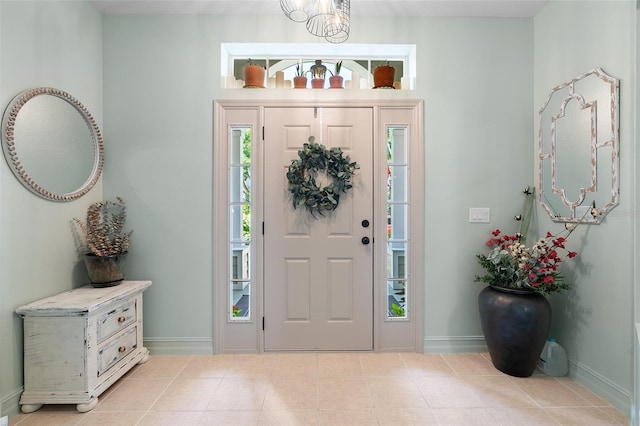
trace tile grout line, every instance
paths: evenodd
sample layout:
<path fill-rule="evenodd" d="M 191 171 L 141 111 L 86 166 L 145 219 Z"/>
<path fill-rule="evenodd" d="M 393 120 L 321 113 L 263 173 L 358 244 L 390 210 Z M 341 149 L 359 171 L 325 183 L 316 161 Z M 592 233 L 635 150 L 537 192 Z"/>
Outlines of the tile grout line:
<path fill-rule="evenodd" d="M 189 356 L 187 360 L 179 371 L 175 375 L 171 380 L 166 387 L 157 397 L 153 402 L 149 404 L 148 408 L 145 410 L 143 415 L 137 423 L 136 421 L 136 426 L 139 426 L 145 418 L 151 411 L 151 409 L 160 399 L 167 391 L 176 380 L 179 376 L 185 369 L 188 364 L 193 360 L 193 356 Z M 132 377 L 127 377 L 128 380 Z M 143 363 L 138 365 L 144 365 Z"/>

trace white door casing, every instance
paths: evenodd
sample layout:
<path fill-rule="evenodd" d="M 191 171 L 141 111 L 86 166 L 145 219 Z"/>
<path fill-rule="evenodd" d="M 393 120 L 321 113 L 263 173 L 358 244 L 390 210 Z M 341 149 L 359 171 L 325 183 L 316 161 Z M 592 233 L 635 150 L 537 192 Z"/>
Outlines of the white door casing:
<path fill-rule="evenodd" d="M 373 350 L 373 244 L 363 244 L 362 238 L 372 239 L 373 219 L 372 163 L 373 133 L 372 108 L 265 108 L 264 247 L 264 350 Z M 287 166 L 295 159 L 310 135 L 328 148 L 338 147 L 360 166 L 354 179 L 354 187 L 346 193 L 341 194 L 337 209 L 322 216 L 309 213 L 306 209 L 293 207 L 286 177 Z M 369 224 L 366 228 L 362 224 L 365 219 Z"/>
<path fill-rule="evenodd" d="M 262 327 L 266 296 L 263 291 L 267 288 L 264 261 L 268 257 L 265 253 L 275 249 L 264 244 L 267 240 L 260 230 L 262 221 L 271 214 L 263 211 L 264 186 L 271 180 L 265 169 L 265 159 L 273 155 L 263 139 L 263 126 L 270 127 L 265 121 L 269 108 L 297 108 L 317 111 L 335 109 L 363 108 L 373 111 L 373 157 L 371 163 L 373 207 L 370 234 L 374 243 L 367 246 L 372 252 L 373 351 L 423 351 L 425 346 L 423 334 L 424 276 L 424 161 L 423 104 L 422 100 L 378 99 L 376 95 L 366 100 L 350 99 L 348 91 L 313 91 L 316 99 L 309 101 L 289 99 L 283 91 L 284 100 L 264 100 L 236 99 L 216 101 L 214 107 L 213 243 L 213 291 L 214 299 L 213 328 L 213 353 L 259 353 L 265 351 L 265 332 Z M 230 221 L 229 210 L 229 152 L 231 129 L 235 126 L 245 126 L 252 129 L 252 220 L 251 269 L 251 315 L 249 319 L 237 321 L 230 317 L 228 303 L 230 293 L 229 228 Z M 405 129 L 408 142 L 408 220 L 407 279 L 411 284 L 407 289 L 407 318 L 390 318 L 387 314 L 387 252 L 385 248 L 387 235 L 387 154 L 386 131 L 399 128 Z M 280 166 L 278 184 L 286 197 L 284 168 L 297 154 L 297 149 L 292 149 Z M 283 216 L 289 205 L 289 199 L 272 212 L 278 217 Z M 339 212 L 349 209 L 348 196 L 340 201 Z M 316 129 L 312 130 L 322 135 L 332 131 Z M 352 159 L 362 165 L 364 161 L 352 154 Z M 363 247 L 358 245 L 353 247 L 355 252 Z M 271 320 L 265 318 L 267 330 Z M 360 226 L 361 219 L 353 222 Z M 268 222 L 265 232 L 270 232 Z M 304 350 L 297 348 L 281 350 Z"/>

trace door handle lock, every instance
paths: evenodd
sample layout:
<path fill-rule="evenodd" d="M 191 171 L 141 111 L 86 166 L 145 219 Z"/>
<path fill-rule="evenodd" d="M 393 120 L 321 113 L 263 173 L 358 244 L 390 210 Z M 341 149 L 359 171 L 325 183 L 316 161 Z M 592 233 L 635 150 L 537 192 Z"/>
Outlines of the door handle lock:
<path fill-rule="evenodd" d="M 370 224 L 370 222 L 369 221 L 365 219 L 366 220 L 362 220 L 361 224 L 363 228 L 368 228 Z"/>
<path fill-rule="evenodd" d="M 367 245 L 371 242 L 370 241 L 369 237 L 365 237 L 367 236 L 363 237 L 362 237 L 361 241 L 363 245 Z"/>

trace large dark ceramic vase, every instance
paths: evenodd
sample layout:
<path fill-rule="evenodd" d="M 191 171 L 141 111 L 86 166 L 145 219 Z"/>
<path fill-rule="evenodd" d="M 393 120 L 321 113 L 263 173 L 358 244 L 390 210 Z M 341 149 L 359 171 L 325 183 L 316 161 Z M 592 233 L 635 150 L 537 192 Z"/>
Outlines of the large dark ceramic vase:
<path fill-rule="evenodd" d="M 84 259 L 85 264 L 92 286 L 98 288 L 115 286 L 120 284 L 125 278 L 121 269 L 127 256 L 127 252 L 122 253 L 109 256 L 98 256 L 92 253 L 85 254 Z"/>
<path fill-rule="evenodd" d="M 549 302 L 541 293 L 529 291 L 488 286 L 481 291 L 478 297 L 478 303 L 482 328 L 493 365 L 499 370 L 507 374 L 518 377 L 528 377 L 532 375 L 535 369 L 549 332 L 551 320 L 551 307 Z"/>

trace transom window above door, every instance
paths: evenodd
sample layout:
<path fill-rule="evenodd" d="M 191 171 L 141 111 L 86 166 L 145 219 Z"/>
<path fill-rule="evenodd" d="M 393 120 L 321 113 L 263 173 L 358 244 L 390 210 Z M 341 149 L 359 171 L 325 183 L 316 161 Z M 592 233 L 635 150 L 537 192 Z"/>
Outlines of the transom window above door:
<path fill-rule="evenodd" d="M 413 81 L 416 74 L 416 49 L 415 45 L 386 44 L 382 45 L 372 44 L 345 44 L 341 45 L 269 43 L 260 44 L 252 43 L 221 43 L 221 76 L 234 76 L 237 81 L 243 79 L 243 69 L 250 59 L 252 63 L 266 67 L 267 78 L 274 77 L 276 72 L 283 71 L 285 80 L 292 80 L 297 71 L 295 66 L 299 65 L 303 72 L 308 72 L 316 60 L 321 60 L 328 70 L 328 76 L 335 72 L 335 66 L 338 61 L 342 61 L 342 69 L 340 74 L 345 80 L 351 80 L 354 73 L 358 74 L 370 88 L 373 81 L 372 74 L 374 68 L 387 63 L 395 68 L 397 81 L 403 77 L 409 81 Z M 324 83 L 328 87 L 328 77 Z"/>

